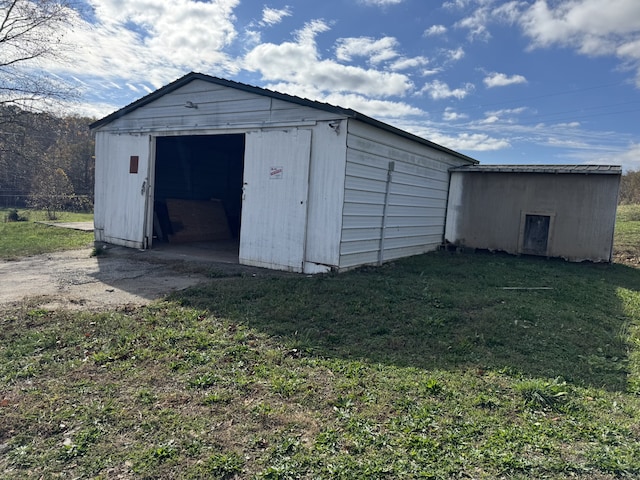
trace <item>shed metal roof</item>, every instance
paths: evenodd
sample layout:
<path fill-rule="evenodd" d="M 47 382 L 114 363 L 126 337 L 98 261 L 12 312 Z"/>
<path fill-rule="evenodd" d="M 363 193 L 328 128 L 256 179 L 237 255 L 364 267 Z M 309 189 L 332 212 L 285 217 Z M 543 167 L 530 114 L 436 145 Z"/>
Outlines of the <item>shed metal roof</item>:
<path fill-rule="evenodd" d="M 585 164 L 583 165 L 473 165 L 457 167 L 452 168 L 451 171 L 462 172 L 501 173 L 538 173 L 561 174 L 606 174 L 621 175 L 622 171 L 621 167 L 616 165 L 591 165 Z"/>
<path fill-rule="evenodd" d="M 194 80 L 199 80 L 255 94 L 269 97 L 333 113 L 341 117 L 352 118 L 376 127 L 457 157 L 473 164 L 478 164 L 477 160 L 408 132 L 360 113 L 354 110 L 291 95 L 281 93 L 263 88 L 195 72 L 191 72 L 165 86 L 139 99 L 90 125 L 92 130 L 103 126 L 126 115 L 131 112 L 152 102 L 163 96 L 172 92 Z"/>

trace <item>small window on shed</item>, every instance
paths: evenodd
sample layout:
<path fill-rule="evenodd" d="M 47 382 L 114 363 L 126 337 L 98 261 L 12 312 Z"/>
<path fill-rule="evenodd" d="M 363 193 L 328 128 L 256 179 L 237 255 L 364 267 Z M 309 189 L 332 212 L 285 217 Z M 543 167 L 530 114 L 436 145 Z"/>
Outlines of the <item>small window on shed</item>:
<path fill-rule="evenodd" d="M 139 156 L 130 156 L 130 160 L 129 173 L 132 174 L 136 174 L 138 173 L 139 161 Z"/>
<path fill-rule="evenodd" d="M 548 243 L 550 224 L 550 216 L 546 215 L 535 215 L 527 214 L 525 217 L 524 233 L 522 249 L 522 253 L 538 255 L 546 255 Z"/>

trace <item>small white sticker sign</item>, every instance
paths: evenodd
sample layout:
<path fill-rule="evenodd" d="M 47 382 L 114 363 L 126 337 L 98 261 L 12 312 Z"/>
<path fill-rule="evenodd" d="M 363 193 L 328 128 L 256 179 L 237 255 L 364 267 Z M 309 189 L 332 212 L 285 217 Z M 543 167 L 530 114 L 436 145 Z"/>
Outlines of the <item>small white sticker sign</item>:
<path fill-rule="evenodd" d="M 270 168 L 270 179 L 282 179 L 283 177 L 283 167 L 281 166 L 273 166 L 271 167 Z"/>

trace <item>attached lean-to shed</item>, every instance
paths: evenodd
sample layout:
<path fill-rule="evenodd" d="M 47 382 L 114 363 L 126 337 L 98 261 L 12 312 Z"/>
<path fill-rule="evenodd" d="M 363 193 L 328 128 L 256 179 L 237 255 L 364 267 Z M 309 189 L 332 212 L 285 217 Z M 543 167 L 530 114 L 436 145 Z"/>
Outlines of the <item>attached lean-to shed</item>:
<path fill-rule="evenodd" d="M 516 254 L 527 254 L 562 258 L 572 261 L 610 262 L 612 258 L 614 228 L 621 171 L 619 166 L 598 165 L 475 165 L 452 169 L 445 237 L 446 241 L 456 246 L 501 251 Z"/>
<path fill-rule="evenodd" d="M 436 249 L 443 241 L 449 184 L 450 168 L 478 163 L 473 159 L 355 111 L 197 73 L 191 73 L 91 125 L 96 137 L 95 233 L 97 241 L 138 248 L 152 248 L 156 243 L 205 242 L 238 242 L 238 263 L 297 272 L 317 273 L 379 263 Z"/>

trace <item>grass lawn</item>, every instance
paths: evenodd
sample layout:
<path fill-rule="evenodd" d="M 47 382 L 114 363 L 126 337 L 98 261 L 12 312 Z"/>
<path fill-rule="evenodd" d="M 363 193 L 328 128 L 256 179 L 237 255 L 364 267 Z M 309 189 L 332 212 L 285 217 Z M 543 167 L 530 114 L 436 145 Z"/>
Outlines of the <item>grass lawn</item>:
<path fill-rule="evenodd" d="M 44 212 L 31 210 L 18 210 L 18 214 L 27 220 L 16 222 L 5 222 L 6 217 L 11 209 L 0 208 L 0 260 L 4 260 L 56 251 L 80 248 L 92 245 L 94 237 L 93 232 L 86 232 L 63 229 L 35 222 L 48 221 Z M 61 212 L 55 222 L 80 222 L 93 220 L 93 214 L 85 214 Z"/>
<path fill-rule="evenodd" d="M 497 478 L 608 479 L 640 477 L 640 270 L 621 264 L 597 265 L 501 255 L 436 253 L 338 275 L 219 278 L 207 285 L 187 290 L 146 308 L 128 308 L 100 313 L 49 311 L 27 304 L 5 309 L 0 317 L 0 470 L 0 478 L 134 478 L 209 479 Z"/>

